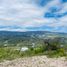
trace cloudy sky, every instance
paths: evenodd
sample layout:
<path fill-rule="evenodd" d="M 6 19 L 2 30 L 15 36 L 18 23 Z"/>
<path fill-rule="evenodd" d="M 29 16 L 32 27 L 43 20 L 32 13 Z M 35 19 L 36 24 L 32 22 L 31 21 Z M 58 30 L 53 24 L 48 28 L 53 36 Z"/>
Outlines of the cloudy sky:
<path fill-rule="evenodd" d="M 67 32 L 67 0 L 0 0 L 0 30 L 13 31 L 28 31 L 43 30 L 48 31 L 63 32 Z"/>

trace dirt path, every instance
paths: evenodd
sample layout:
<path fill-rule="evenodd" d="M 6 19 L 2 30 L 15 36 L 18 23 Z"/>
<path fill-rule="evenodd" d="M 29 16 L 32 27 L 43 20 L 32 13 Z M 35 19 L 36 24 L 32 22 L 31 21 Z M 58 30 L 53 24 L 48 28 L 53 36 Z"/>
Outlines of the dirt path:
<path fill-rule="evenodd" d="M 34 56 L 36 57 L 32 57 L 26 58 L 18 59 L 11 61 L 7 61 L 0 63 L 0 67 L 67 67 L 67 59 L 63 58 L 64 57 L 60 58 L 48 58 L 45 56 Z"/>

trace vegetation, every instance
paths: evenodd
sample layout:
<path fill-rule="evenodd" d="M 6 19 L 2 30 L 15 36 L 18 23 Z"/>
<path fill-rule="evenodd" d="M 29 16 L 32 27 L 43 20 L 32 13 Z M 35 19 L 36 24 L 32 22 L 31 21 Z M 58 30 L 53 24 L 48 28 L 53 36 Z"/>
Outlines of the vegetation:
<path fill-rule="evenodd" d="M 35 56 L 35 55 L 47 55 L 48 57 L 62 57 L 62 56 L 67 56 L 67 54 L 66 54 L 67 51 L 66 52 L 64 48 L 60 48 L 60 47 L 59 48 L 56 48 L 57 46 L 51 45 L 51 46 L 49 45 L 48 47 L 46 46 L 43 47 L 43 46 L 40 46 L 41 47 L 29 48 L 27 51 L 21 51 L 21 49 L 20 50 L 17 50 L 18 47 L 2 47 L 0 48 L 0 61 L 2 61 L 2 60 L 12 60 L 12 59 L 16 59 L 16 58 L 29 57 L 29 56 Z M 53 48 L 49 48 L 49 46 Z M 47 47 L 47 50 L 46 47 Z M 45 47 L 45 48 L 44 47 Z M 55 49 L 54 49 L 55 48 Z"/>
<path fill-rule="evenodd" d="M 61 37 L 59 33 L 58 35 L 60 36 L 54 36 L 56 35 L 52 36 L 54 34 L 50 34 L 46 35 L 46 34 L 42 32 L 38 32 L 38 35 L 36 31 L 33 35 L 33 31 L 32 33 L 28 32 L 29 33 L 22 33 L 24 34 L 20 33 L 13 33 L 15 32 L 11 33 L 12 32 L 6 33 L 8 32 L 4 33 L 3 32 L 1 33 L 0 31 L 1 36 L 0 34 L 0 61 L 5 60 L 11 60 L 16 58 L 25 57 L 39 55 L 47 55 L 49 57 L 56 57 L 67 56 L 67 37 Z M 29 49 L 25 51 L 21 51 L 22 47 L 26 47 Z"/>

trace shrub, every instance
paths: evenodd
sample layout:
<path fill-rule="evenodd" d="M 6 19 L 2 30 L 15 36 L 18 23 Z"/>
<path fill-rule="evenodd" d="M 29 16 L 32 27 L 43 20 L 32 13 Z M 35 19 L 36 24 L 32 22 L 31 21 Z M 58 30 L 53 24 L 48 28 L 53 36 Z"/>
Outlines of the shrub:
<path fill-rule="evenodd" d="M 43 51 L 45 50 L 41 47 L 36 47 L 38 48 L 34 48 L 34 53 L 36 54 L 45 52 Z"/>
<path fill-rule="evenodd" d="M 66 51 L 62 48 L 60 48 L 60 49 L 52 51 L 47 51 L 46 55 L 49 57 L 61 57 L 66 55 L 65 52 Z"/>

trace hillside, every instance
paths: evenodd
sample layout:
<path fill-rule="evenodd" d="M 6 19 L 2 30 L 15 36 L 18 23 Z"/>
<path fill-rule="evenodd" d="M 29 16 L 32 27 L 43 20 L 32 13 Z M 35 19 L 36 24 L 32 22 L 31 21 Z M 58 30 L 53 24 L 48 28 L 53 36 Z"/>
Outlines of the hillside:
<path fill-rule="evenodd" d="M 31 45 L 32 43 L 39 44 L 43 44 L 43 41 L 46 39 L 50 39 L 54 38 L 54 40 L 56 36 L 57 38 L 55 39 L 58 39 L 59 37 L 60 41 L 63 41 L 64 43 L 64 45 L 67 41 L 67 33 L 51 32 L 47 31 L 32 31 L 22 32 L 8 31 L 0 31 L 0 46 L 5 46 L 3 45 L 7 44 L 7 46 L 18 46 L 16 45 L 20 46 L 27 45 Z M 21 43 L 22 43 L 22 44 L 21 45 Z"/>
<path fill-rule="evenodd" d="M 33 56 L 35 57 L 30 57 L 22 58 L 10 61 L 5 61 L 1 63 L 0 62 L 0 67 L 67 67 L 67 59 L 63 58 L 65 57 L 57 58 L 48 58 L 45 56 Z"/>

